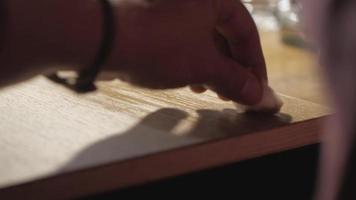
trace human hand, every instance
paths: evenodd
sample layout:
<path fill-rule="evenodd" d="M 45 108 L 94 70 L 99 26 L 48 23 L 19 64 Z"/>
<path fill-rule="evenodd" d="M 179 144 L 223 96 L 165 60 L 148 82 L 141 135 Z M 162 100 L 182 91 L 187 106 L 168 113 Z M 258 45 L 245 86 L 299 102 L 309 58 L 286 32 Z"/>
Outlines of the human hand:
<path fill-rule="evenodd" d="M 118 0 L 113 2 L 115 7 L 117 19 L 117 38 L 114 49 L 105 69 L 118 72 L 123 80 L 139 86 L 156 89 L 163 89 L 190 86 L 195 92 L 203 92 L 207 87 L 215 91 L 218 95 L 242 104 L 251 105 L 257 104 L 261 99 L 263 91 L 263 82 L 267 81 L 266 68 L 257 30 L 252 18 L 242 3 L 235 0 L 134 0 Z"/>

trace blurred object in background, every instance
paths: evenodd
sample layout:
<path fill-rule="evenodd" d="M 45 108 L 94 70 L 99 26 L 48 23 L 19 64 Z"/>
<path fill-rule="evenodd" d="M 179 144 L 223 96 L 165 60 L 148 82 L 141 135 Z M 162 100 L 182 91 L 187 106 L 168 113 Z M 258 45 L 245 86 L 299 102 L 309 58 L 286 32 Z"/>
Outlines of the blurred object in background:
<path fill-rule="evenodd" d="M 304 39 L 304 35 L 302 30 L 303 28 L 301 23 L 302 19 L 301 20 L 302 7 L 301 2 L 300 4 L 298 0 L 279 0 L 276 7 L 275 11 L 275 15 L 281 30 L 282 38 L 283 42 L 284 42 L 288 44 L 297 46 L 302 47 L 308 47 Z"/>
<path fill-rule="evenodd" d="M 280 30 L 281 40 L 286 44 L 298 47 L 305 48 L 309 46 L 305 42 L 302 29 L 303 29 L 301 22 L 301 15 L 302 7 L 298 0 L 243 0 L 244 4 L 254 17 L 256 23 L 259 28 L 265 31 L 273 31 Z"/>
<path fill-rule="evenodd" d="M 279 26 L 275 16 L 274 13 L 277 3 L 278 0 L 243 0 L 242 2 L 244 3 L 246 7 L 252 15 L 259 29 L 265 31 L 277 31 L 279 30 Z"/>

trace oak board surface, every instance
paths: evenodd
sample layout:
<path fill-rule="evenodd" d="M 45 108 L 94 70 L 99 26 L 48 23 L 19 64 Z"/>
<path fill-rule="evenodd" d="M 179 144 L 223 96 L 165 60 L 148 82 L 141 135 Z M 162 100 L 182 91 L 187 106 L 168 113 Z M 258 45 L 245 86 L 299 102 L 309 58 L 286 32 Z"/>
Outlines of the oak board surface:
<path fill-rule="evenodd" d="M 291 149 L 319 142 L 320 123 L 329 112 L 326 108 L 310 102 L 282 95 L 285 105 L 280 113 L 274 116 L 246 115 L 235 109 L 232 103 L 219 100 L 214 93 L 195 94 L 186 89 L 155 91 L 137 88 L 117 80 L 109 82 L 98 82 L 98 92 L 82 95 L 76 94 L 40 76 L 26 82 L 0 90 L 0 189 L 0 197 L 17 197 L 29 193 L 34 200 L 38 192 L 44 189 L 49 192 L 40 198 L 57 199 L 77 197 L 143 183 L 198 170 Z"/>

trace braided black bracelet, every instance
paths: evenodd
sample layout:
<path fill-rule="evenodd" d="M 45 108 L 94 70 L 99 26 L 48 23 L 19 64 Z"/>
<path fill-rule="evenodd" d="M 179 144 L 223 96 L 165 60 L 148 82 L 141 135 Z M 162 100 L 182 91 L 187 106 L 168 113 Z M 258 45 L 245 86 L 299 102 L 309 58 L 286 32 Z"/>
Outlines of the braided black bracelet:
<path fill-rule="evenodd" d="M 90 92 L 96 90 L 94 83 L 97 76 L 100 71 L 100 68 L 105 62 L 109 56 L 113 45 L 115 35 L 114 22 L 113 10 L 109 0 L 99 0 L 101 7 L 103 18 L 103 35 L 100 48 L 96 57 L 93 63 L 89 67 L 82 70 L 78 72 L 78 76 L 75 80 L 59 77 L 57 73 L 52 74 L 46 77 L 55 82 L 63 85 L 79 93 L 83 93 Z"/>

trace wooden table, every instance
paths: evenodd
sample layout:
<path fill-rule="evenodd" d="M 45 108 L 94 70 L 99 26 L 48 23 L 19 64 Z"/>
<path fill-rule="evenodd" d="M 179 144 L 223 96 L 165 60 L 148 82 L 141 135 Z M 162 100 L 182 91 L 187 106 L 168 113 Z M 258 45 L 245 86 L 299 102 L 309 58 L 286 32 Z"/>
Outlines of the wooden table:
<path fill-rule="evenodd" d="M 218 100 L 214 94 L 210 92 L 200 95 L 191 93 L 188 89 L 161 91 L 153 91 L 136 88 L 116 80 L 111 82 L 98 82 L 99 92 L 86 95 L 79 95 L 49 81 L 43 77 L 37 77 L 33 80 L 0 90 L 0 189 L 0 199 L 64 199 L 83 196 L 144 183 L 199 170 L 295 148 L 319 142 L 320 126 L 321 120 L 329 113 L 326 108 L 313 103 L 287 96 L 282 97 L 286 104 L 281 113 L 274 116 L 252 115 L 241 114 L 231 103 Z"/>
<path fill-rule="evenodd" d="M 281 42 L 278 31 L 261 30 L 262 45 L 265 53 L 271 85 L 280 92 L 289 96 L 283 96 L 285 106 L 280 114 L 274 116 L 248 115 L 243 114 L 230 103 L 220 101 L 211 91 L 202 95 L 193 94 L 187 89 L 160 91 L 153 91 L 136 88 L 116 80 L 111 82 L 98 82 L 99 92 L 87 95 L 78 95 L 50 82 L 43 77 L 37 77 L 24 83 L 0 90 L 0 199 L 65 199 L 83 196 L 136 185 L 247 159 L 254 158 L 319 142 L 320 124 L 329 113 L 328 109 L 317 104 L 326 104 L 322 90 L 321 77 L 313 61 L 314 57 L 310 51 L 287 45 Z"/>

